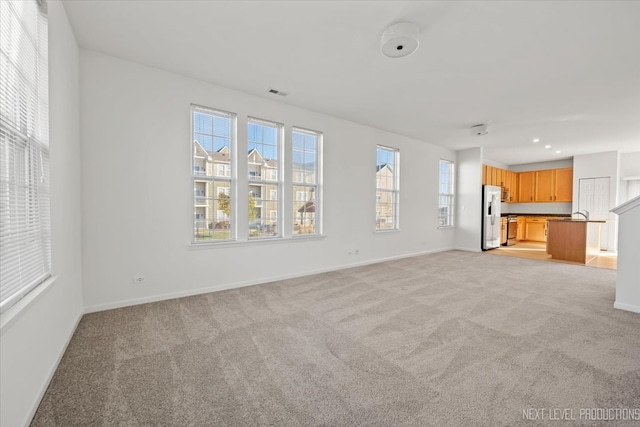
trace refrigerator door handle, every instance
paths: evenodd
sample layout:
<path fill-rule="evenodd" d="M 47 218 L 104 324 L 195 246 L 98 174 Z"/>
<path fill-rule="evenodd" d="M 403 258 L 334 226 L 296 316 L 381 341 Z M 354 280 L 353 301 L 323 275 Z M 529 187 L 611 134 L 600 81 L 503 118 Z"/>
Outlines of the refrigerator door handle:
<path fill-rule="evenodd" d="M 496 200 L 496 197 L 494 193 L 491 198 L 491 202 L 489 204 L 489 214 L 491 217 L 491 225 L 495 225 L 495 215 L 493 212 L 493 206 Z"/>

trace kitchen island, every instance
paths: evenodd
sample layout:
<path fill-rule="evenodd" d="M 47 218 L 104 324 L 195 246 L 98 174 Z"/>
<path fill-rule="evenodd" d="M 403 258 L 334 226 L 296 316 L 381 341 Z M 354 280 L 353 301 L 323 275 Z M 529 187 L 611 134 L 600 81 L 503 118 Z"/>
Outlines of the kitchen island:
<path fill-rule="evenodd" d="M 548 219 L 547 252 L 553 259 L 571 261 L 586 264 L 598 256 L 600 251 L 600 239 L 601 225 L 605 221 L 591 221 L 572 219 Z"/>

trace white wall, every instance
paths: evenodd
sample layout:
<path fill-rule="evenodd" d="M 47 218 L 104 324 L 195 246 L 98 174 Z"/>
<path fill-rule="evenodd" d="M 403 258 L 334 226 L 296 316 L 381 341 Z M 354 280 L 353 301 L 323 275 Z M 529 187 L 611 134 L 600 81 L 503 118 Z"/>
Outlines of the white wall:
<path fill-rule="evenodd" d="M 83 264 L 84 302 L 89 311 L 253 283 L 423 252 L 451 249 L 453 245 L 453 230 L 437 230 L 437 195 L 438 163 L 440 158 L 455 159 L 455 152 L 415 140 L 159 70 L 90 51 L 81 49 L 81 98 L 83 149 Z M 190 248 L 192 220 L 192 185 L 190 171 L 190 103 L 238 113 L 239 138 L 245 133 L 242 125 L 248 115 L 322 131 L 324 135 L 324 239 Z M 375 234 L 375 149 L 377 143 L 399 148 L 401 159 L 400 231 Z M 144 274 L 148 281 L 140 286 L 132 284 L 133 274 Z M 359 255 L 347 253 L 359 248 Z"/>
<path fill-rule="evenodd" d="M 83 311 L 81 291 L 81 239 L 80 168 L 78 48 L 61 3 L 49 0 L 49 32 L 50 144 L 50 161 L 52 236 L 52 271 L 57 277 L 54 283 L 32 300 L 33 293 L 3 314 L 0 347 L 0 361 L 1 377 L 0 388 L 1 408 L 0 425 L 9 427 L 28 425 Z"/>
<path fill-rule="evenodd" d="M 510 166 L 509 169 L 515 172 L 523 172 L 539 170 L 557 169 L 564 168 L 568 168 L 573 167 L 573 159 L 564 159 L 562 160 L 551 161 L 543 162 L 539 162 L 523 164 L 515 165 Z"/>
<path fill-rule="evenodd" d="M 501 205 L 502 213 L 519 214 L 555 214 L 570 215 L 572 212 L 572 202 L 540 203 L 503 203 Z"/>
<path fill-rule="evenodd" d="M 482 148 L 473 148 L 457 152 L 457 167 L 456 182 L 457 200 L 456 223 L 455 248 L 460 250 L 477 251 L 481 251 L 482 213 Z"/>
<path fill-rule="evenodd" d="M 619 226 L 620 234 L 619 239 L 618 266 L 616 282 L 616 299 L 614 307 L 621 309 L 640 313 L 640 264 L 638 261 L 638 254 L 640 254 L 640 221 L 640 198 L 635 198 L 618 207 L 619 217 Z"/>
<path fill-rule="evenodd" d="M 578 211 L 579 195 L 579 180 L 583 178 L 593 178 L 610 177 L 609 204 L 609 209 L 614 208 L 617 204 L 619 173 L 619 155 L 617 151 L 606 152 L 586 155 L 574 156 L 573 186 L 573 197 L 572 212 Z M 607 243 L 605 247 L 610 251 L 616 251 L 617 243 L 617 219 L 615 214 L 610 213 L 609 219 L 612 220 L 603 229 L 603 233 L 600 239 L 607 239 Z"/>
<path fill-rule="evenodd" d="M 637 180 L 631 183 L 624 179 L 632 177 L 640 178 L 640 152 L 635 152 L 631 153 L 620 153 L 620 171 L 619 194 L 619 203 L 623 203 L 633 197 L 627 193 L 627 186 L 630 185 L 638 186 L 639 185 Z"/>

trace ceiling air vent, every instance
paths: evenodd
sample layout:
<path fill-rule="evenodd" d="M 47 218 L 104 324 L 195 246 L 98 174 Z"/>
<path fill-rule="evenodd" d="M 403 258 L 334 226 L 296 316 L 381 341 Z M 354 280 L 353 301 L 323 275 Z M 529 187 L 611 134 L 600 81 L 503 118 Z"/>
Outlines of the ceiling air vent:
<path fill-rule="evenodd" d="M 281 96 L 287 96 L 288 94 L 275 89 L 269 89 L 269 93 Z"/>

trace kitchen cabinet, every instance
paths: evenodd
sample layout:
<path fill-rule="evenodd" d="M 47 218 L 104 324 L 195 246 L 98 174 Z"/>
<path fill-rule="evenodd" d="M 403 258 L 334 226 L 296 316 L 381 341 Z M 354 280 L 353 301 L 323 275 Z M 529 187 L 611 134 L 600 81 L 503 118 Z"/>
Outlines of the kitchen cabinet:
<path fill-rule="evenodd" d="M 522 172 L 518 173 L 484 164 L 482 170 L 482 181 L 483 185 L 492 185 L 501 187 L 508 191 L 508 199 L 504 202 L 518 202 L 523 203 L 546 202 L 571 202 L 573 193 L 573 168 L 567 168 Z"/>
<path fill-rule="evenodd" d="M 518 199 L 518 174 L 514 172 L 510 171 L 506 171 L 506 176 L 505 187 L 508 191 L 509 197 L 507 202 L 516 202 Z"/>
<path fill-rule="evenodd" d="M 573 194 L 573 168 L 555 169 L 555 196 L 554 201 L 559 202 L 571 202 Z"/>
<path fill-rule="evenodd" d="M 546 242 L 547 221 L 547 217 L 526 217 L 525 222 L 525 240 L 535 241 L 542 242 Z"/>
<path fill-rule="evenodd" d="M 491 185 L 500 187 L 508 191 L 509 195 L 508 200 L 503 200 L 506 202 L 517 202 L 518 186 L 518 174 L 509 170 L 499 168 L 484 164 L 483 163 L 482 172 L 482 185 Z"/>
<path fill-rule="evenodd" d="M 522 172 L 518 174 L 518 201 L 522 203 L 533 202 L 534 200 L 535 174 L 535 172 Z"/>
<path fill-rule="evenodd" d="M 516 240 L 518 241 L 525 240 L 525 239 L 526 217 L 522 216 L 518 216 L 518 222 L 517 235 Z"/>
<path fill-rule="evenodd" d="M 559 220 L 549 220 L 547 251 L 554 259 L 566 260 L 585 264 L 597 257 L 600 251 L 600 223 L 591 221 Z"/>
<path fill-rule="evenodd" d="M 573 168 L 566 168 L 564 169 L 559 169 L 535 171 L 535 191 L 534 202 L 568 202 L 572 201 L 573 183 Z"/>
<path fill-rule="evenodd" d="M 497 186 L 501 186 L 500 179 L 500 169 L 495 167 L 493 167 L 491 168 L 492 172 L 492 176 L 491 185 Z"/>
<path fill-rule="evenodd" d="M 534 202 L 552 202 L 554 193 L 554 182 L 553 178 L 554 170 L 543 170 L 535 172 L 535 185 Z"/>

